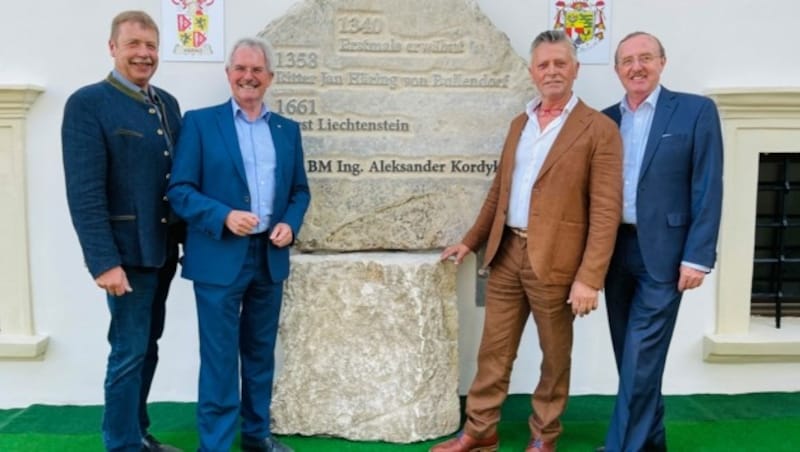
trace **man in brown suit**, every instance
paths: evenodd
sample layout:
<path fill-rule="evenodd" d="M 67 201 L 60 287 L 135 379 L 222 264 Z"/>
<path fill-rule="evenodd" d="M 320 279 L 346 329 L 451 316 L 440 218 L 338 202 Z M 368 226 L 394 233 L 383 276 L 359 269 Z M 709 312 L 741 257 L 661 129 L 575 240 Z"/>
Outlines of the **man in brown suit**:
<path fill-rule="evenodd" d="M 532 312 L 543 356 L 539 382 L 532 396 L 533 413 L 529 419 L 531 439 L 526 452 L 554 451 L 562 427 L 559 419 L 565 408 L 569 391 L 573 320 L 575 315 L 583 316 L 595 310 L 613 249 L 621 214 L 622 146 L 617 126 L 602 114 L 588 107 L 573 94 L 572 88 L 579 66 L 574 46 L 562 32 L 546 31 L 537 36 L 532 45 L 530 73 L 540 95 L 528 104 L 526 111 L 512 121 L 501 156 L 499 169 L 476 221 L 460 243 L 446 248 L 441 255 L 442 260 L 453 257 L 458 264 L 470 252 L 486 243 L 485 266 L 491 266 L 486 295 L 484 329 L 478 356 L 478 371 L 467 396 L 466 423 L 457 437 L 433 447 L 431 452 L 488 452 L 497 450 L 499 443 L 496 431 L 501 406 L 507 394 L 512 366 L 528 315 Z"/>

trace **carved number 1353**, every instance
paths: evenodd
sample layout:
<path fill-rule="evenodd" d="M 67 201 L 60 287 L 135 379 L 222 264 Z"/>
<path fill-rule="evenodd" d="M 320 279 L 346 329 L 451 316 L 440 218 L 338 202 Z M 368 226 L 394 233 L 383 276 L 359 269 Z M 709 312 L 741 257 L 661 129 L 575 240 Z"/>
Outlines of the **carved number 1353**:
<path fill-rule="evenodd" d="M 318 64 L 318 57 L 316 53 L 312 52 L 278 52 L 277 55 L 278 62 L 277 66 L 281 68 L 316 68 Z"/>

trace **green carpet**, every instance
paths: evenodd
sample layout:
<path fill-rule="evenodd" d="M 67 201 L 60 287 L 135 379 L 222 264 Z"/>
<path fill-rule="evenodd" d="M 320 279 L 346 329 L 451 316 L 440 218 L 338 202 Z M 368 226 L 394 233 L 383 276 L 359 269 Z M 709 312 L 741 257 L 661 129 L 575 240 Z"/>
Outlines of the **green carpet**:
<path fill-rule="evenodd" d="M 670 396 L 666 397 L 668 444 L 671 451 L 765 451 L 800 451 L 800 393 L 760 393 L 741 395 L 714 395 Z M 24 409 L 0 410 L 0 452 L 42 452 L 103 451 L 99 428 L 102 411 L 101 406 L 56 406 L 34 405 Z M 613 403 L 613 396 L 576 396 L 571 398 L 567 411 L 562 418 L 565 430 L 558 444 L 561 452 L 580 451 L 589 452 L 602 442 Z M 149 409 L 154 425 L 151 430 L 162 441 L 190 451 L 197 449 L 194 413 L 195 405 L 190 403 L 153 403 Z M 355 442 L 332 438 L 287 436 L 280 439 L 298 452 L 314 451 L 373 452 L 400 452 L 425 451 L 439 440 L 410 444 L 392 444 L 373 442 Z M 527 416 L 530 410 L 528 396 L 512 395 L 505 403 L 499 431 L 501 442 L 500 452 L 523 451 L 528 440 Z"/>

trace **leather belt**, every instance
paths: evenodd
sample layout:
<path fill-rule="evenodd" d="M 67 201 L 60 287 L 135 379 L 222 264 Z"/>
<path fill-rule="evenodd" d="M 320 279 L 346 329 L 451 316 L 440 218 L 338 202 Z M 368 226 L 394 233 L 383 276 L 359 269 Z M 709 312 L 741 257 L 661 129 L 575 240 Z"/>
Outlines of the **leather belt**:
<path fill-rule="evenodd" d="M 527 229 L 518 228 L 507 226 L 508 231 L 517 236 L 524 239 L 527 239 Z"/>
<path fill-rule="evenodd" d="M 637 234 L 637 228 L 636 224 L 622 223 L 619 227 L 620 232 L 634 235 Z"/>

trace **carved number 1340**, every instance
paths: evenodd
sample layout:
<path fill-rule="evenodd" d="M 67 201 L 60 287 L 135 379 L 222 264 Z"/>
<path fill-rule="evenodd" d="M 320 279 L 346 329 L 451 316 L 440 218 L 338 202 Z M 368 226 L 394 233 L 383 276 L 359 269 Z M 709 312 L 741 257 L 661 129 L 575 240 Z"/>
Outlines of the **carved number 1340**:
<path fill-rule="evenodd" d="M 382 32 L 383 24 L 380 18 L 370 17 L 347 16 L 338 18 L 339 30 L 340 33 L 349 34 L 378 34 Z"/>

